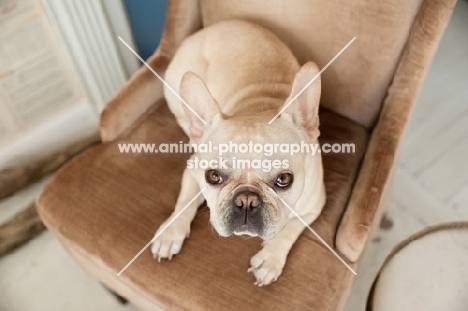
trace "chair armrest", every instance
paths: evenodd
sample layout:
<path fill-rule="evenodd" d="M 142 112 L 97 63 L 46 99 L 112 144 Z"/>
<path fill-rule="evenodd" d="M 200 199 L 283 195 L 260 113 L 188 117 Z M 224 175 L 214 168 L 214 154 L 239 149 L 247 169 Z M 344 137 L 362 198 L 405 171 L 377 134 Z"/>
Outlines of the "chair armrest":
<path fill-rule="evenodd" d="M 156 102 L 163 97 L 163 85 L 158 79 L 146 66 L 142 66 L 112 99 L 107 103 L 102 112 L 100 123 L 100 135 L 103 142 L 114 140 L 129 127 Z M 163 76 L 169 62 L 169 58 L 159 55 L 157 51 L 149 60 L 148 63 L 160 76 Z"/>
<path fill-rule="evenodd" d="M 143 114 L 153 105 L 163 97 L 163 84 L 146 66 L 142 66 L 110 101 L 106 105 L 102 112 L 100 124 L 100 132 L 102 141 L 105 142 L 114 140 L 124 132 Z M 148 65 L 162 77 L 163 77 L 169 63 L 183 40 L 191 34 L 201 28 L 201 17 L 199 0 L 170 0 L 168 4 L 165 27 L 159 47 L 153 55 L 147 61 Z"/>
<path fill-rule="evenodd" d="M 395 74 L 394 79 L 383 105 L 379 120 L 372 133 L 363 163 L 350 198 L 349 203 L 337 232 L 336 244 L 339 251 L 351 261 L 356 262 L 361 254 L 368 238 L 372 225 L 376 220 L 382 200 L 382 195 L 389 185 L 390 178 L 398 150 L 410 113 L 423 85 L 424 79 L 437 48 L 439 42 L 451 16 L 456 0 L 425 0 L 422 4 L 409 37 Z"/>

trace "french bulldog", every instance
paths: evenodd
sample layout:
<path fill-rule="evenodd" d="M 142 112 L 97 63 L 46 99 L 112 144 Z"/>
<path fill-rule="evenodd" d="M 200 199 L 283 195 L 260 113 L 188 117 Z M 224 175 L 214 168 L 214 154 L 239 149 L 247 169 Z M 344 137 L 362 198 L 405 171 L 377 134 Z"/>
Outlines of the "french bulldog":
<path fill-rule="evenodd" d="M 211 141 L 214 145 L 233 141 L 238 144 L 253 142 L 262 144 L 301 143 L 318 144 L 319 128 L 318 112 L 321 88 L 319 77 L 298 96 L 301 91 L 319 72 L 318 66 L 310 61 L 301 67 L 292 52 L 275 34 L 259 25 L 244 21 L 235 20 L 217 23 L 187 37 L 180 46 L 165 73 L 165 80 L 191 108 L 186 107 L 177 96 L 165 87 L 165 98 L 178 123 L 189 137 L 191 143 L 199 144 Z M 152 243 L 151 250 L 155 259 L 170 259 L 180 252 L 198 208 L 205 199 L 210 210 L 210 222 L 220 236 L 241 235 L 257 236 L 263 239 L 262 249 L 251 258 L 248 272 L 252 272 L 256 279 L 255 284 L 261 286 L 275 282 L 281 274 L 291 247 L 306 227 L 285 204 L 292 208 L 304 220 L 310 224 L 320 215 L 325 202 L 325 192 L 321 155 L 278 153 L 275 158 L 288 163 L 287 169 L 277 166 L 268 171 L 258 168 L 237 169 L 232 166 L 185 169 L 181 183 L 181 189 L 172 215 L 160 228 L 157 233 L 170 221 L 174 221 Z M 223 155 L 225 159 L 263 160 L 267 157 L 262 153 L 247 153 L 234 152 Z M 192 158 L 218 160 L 218 151 L 193 153 Z M 175 217 L 204 187 L 203 196 L 199 196 L 179 216 Z M 274 122 L 268 123 L 292 99 L 295 99 Z"/>

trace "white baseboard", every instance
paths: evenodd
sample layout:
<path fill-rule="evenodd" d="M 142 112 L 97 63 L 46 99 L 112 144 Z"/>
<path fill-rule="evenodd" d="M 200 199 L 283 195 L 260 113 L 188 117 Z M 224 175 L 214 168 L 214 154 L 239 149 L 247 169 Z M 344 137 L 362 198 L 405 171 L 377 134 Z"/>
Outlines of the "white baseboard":
<path fill-rule="evenodd" d="M 85 99 L 76 106 L 64 112 L 60 112 L 60 115 L 51 119 L 32 131 L 28 132 L 4 147 L 0 151 L 0 169 L 21 167 L 25 167 L 46 157 L 56 153 L 77 141 L 85 139 L 98 132 L 99 126 L 99 118 Z"/>

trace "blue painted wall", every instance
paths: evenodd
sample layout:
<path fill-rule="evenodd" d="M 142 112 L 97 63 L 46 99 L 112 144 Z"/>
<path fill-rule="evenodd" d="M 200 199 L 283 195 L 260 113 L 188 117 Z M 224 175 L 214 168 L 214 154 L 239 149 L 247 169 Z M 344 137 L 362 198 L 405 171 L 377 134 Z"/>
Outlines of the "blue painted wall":
<path fill-rule="evenodd" d="M 165 16 L 167 5 L 167 0 L 124 0 L 126 6 L 132 29 L 139 54 L 145 60 L 150 56 L 151 56 L 159 44 L 165 21 Z"/>

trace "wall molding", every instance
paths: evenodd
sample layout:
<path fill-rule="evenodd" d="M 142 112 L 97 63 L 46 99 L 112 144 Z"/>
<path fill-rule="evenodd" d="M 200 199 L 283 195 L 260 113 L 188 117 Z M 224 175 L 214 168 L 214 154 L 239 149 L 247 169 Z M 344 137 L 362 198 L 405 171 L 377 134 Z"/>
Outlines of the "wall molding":
<path fill-rule="evenodd" d="M 74 67 L 81 79 L 82 85 L 86 92 L 90 103 L 99 114 L 106 102 L 121 88 L 131 75 L 139 66 L 137 59 L 125 51 L 126 47 L 121 45 L 117 38 L 119 35 L 134 46 L 133 38 L 122 0 L 42 0 L 46 11 L 53 24 L 55 24 L 66 47 L 73 60 Z"/>

